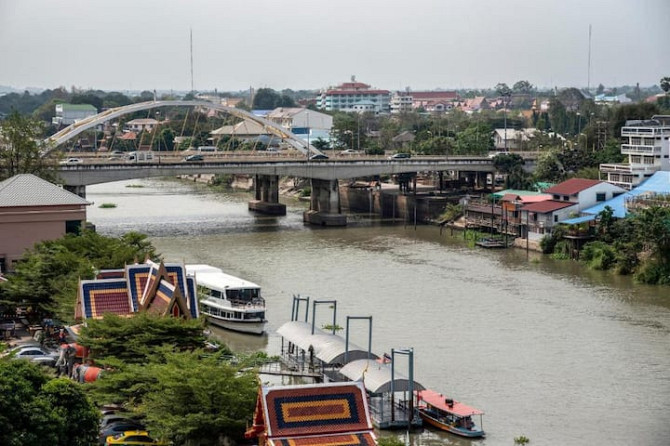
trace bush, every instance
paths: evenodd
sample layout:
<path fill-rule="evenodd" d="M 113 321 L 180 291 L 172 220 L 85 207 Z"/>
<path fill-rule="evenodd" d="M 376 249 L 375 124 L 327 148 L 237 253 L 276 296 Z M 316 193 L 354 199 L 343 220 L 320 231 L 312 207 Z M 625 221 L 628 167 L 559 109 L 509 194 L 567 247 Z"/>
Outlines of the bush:
<path fill-rule="evenodd" d="M 587 263 L 590 268 L 598 270 L 606 270 L 611 268 L 615 264 L 616 258 L 616 253 L 613 247 L 604 243 L 599 241 L 595 241 L 585 245 L 581 255 L 581 260 L 586 263 Z"/>
<path fill-rule="evenodd" d="M 640 283 L 654 285 L 670 285 L 670 265 L 664 264 L 660 262 L 651 260 L 644 263 L 635 275 L 635 279 Z"/>

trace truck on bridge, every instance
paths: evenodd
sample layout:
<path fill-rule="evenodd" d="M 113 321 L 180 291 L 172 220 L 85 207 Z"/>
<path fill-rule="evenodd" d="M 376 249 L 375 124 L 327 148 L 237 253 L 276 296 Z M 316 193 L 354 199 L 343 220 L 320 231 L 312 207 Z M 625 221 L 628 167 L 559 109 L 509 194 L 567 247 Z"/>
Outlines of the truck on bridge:
<path fill-rule="evenodd" d="M 154 153 L 150 151 L 139 151 L 135 152 L 129 152 L 124 160 L 128 163 L 150 163 L 154 161 Z"/>

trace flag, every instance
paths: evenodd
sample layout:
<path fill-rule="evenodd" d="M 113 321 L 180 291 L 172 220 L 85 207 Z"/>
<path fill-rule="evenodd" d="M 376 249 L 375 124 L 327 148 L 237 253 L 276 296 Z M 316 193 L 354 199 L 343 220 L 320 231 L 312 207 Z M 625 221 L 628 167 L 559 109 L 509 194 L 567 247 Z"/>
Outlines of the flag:
<path fill-rule="evenodd" d="M 387 364 L 392 362 L 392 358 L 391 357 L 388 353 L 384 353 L 382 357 L 376 360 L 378 362 L 382 364 Z"/>

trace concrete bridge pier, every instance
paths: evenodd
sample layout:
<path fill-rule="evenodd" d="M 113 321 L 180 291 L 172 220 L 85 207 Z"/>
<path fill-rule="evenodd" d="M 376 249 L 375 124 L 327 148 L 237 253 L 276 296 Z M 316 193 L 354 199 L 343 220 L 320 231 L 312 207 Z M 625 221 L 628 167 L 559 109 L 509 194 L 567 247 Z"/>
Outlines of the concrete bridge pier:
<path fill-rule="evenodd" d="M 346 226 L 346 215 L 341 214 L 341 205 L 340 201 L 338 180 L 329 180 L 311 179 L 311 193 L 310 210 L 304 212 L 303 217 L 304 222 L 317 225 L 328 226 Z"/>
<path fill-rule="evenodd" d="M 86 186 L 84 185 L 63 185 L 63 189 L 64 189 L 77 195 L 85 199 L 86 197 Z"/>
<path fill-rule="evenodd" d="M 276 175 L 255 175 L 254 180 L 255 199 L 248 203 L 249 210 L 271 215 L 286 215 L 286 205 L 279 203 L 279 177 Z"/>

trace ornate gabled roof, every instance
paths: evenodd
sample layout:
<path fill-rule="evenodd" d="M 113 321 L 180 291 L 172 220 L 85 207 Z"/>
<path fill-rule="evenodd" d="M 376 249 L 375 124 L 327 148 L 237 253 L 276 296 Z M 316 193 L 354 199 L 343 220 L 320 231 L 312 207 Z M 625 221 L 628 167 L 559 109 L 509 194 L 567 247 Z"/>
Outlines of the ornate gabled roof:
<path fill-rule="evenodd" d="M 187 318 L 198 317 L 196 290 L 197 286 L 194 278 L 187 278 L 185 267 L 179 264 L 158 264 L 148 261 L 143 264 L 128 265 L 122 270 L 105 270 L 98 272 L 96 280 L 80 281 L 75 312 L 75 319 L 82 319 L 100 317 L 107 312 L 122 315 L 128 315 L 140 311 L 144 311 L 164 315 L 170 314 Z"/>
<path fill-rule="evenodd" d="M 376 444 L 364 389 L 362 383 L 331 383 L 317 385 L 261 387 L 253 426 L 246 434 L 247 438 L 259 437 L 262 445 L 302 446 L 331 445 L 347 445 L 372 446 Z"/>
<path fill-rule="evenodd" d="M 104 279 L 100 280 L 88 280 L 80 281 L 79 286 L 79 291 L 78 302 L 81 306 L 79 315 L 83 318 L 97 318 L 101 317 L 106 313 L 111 313 L 119 315 L 127 315 L 133 313 L 131 302 L 128 295 L 126 283 L 125 279 Z M 77 310 L 74 315 L 77 316 Z"/>

